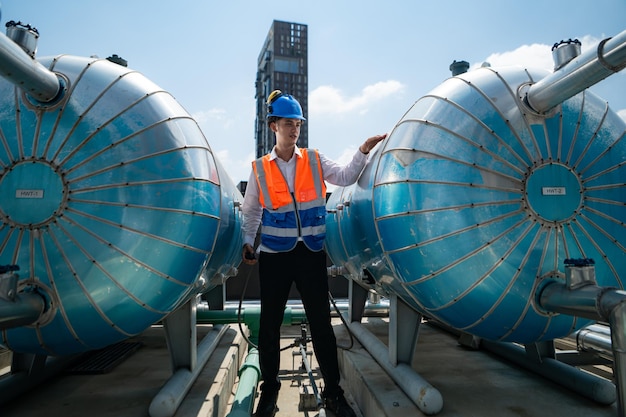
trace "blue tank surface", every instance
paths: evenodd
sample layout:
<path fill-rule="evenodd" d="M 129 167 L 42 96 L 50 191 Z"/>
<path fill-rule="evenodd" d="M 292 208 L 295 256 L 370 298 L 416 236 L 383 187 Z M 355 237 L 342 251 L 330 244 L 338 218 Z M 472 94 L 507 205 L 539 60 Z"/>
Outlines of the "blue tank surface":
<path fill-rule="evenodd" d="M 62 56 L 37 60 L 60 77 L 66 91 L 59 98 L 46 103 L 38 102 L 4 79 L 0 79 L 0 212 L 0 264 L 19 265 L 19 290 L 39 293 L 46 299 L 46 309 L 36 323 L 2 331 L 2 345 L 15 351 L 51 355 L 64 355 L 103 347 L 139 333 L 193 297 L 214 287 L 236 272 L 243 242 L 240 208 L 242 197 L 215 157 L 208 142 L 195 121 L 171 95 L 137 72 L 104 59 Z"/>
<path fill-rule="evenodd" d="M 586 89 L 541 115 L 527 107 L 519 90 L 547 76 L 547 71 L 510 67 L 496 69 L 482 68 L 450 78 L 418 101 L 408 110 L 374 154 L 356 185 L 337 189 L 328 201 L 326 246 L 333 263 L 344 267 L 350 277 L 362 285 L 384 294 L 395 294 L 414 309 L 452 327 L 486 339 L 524 343 L 560 338 L 589 323 L 587 319 L 544 311 L 535 296 L 546 283 L 564 279 L 564 260 L 568 258 L 593 258 L 598 285 L 623 288 L 626 277 L 626 146 L 624 121 L 602 100 Z"/>

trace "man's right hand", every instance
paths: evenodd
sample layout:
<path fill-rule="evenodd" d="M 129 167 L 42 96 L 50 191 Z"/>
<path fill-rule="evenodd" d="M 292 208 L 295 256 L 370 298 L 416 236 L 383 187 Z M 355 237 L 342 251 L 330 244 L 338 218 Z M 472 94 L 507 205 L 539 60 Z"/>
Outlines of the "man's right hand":
<path fill-rule="evenodd" d="M 251 245 L 245 243 L 242 249 L 242 259 L 245 264 L 252 265 L 256 264 L 257 262 L 254 249 Z"/>

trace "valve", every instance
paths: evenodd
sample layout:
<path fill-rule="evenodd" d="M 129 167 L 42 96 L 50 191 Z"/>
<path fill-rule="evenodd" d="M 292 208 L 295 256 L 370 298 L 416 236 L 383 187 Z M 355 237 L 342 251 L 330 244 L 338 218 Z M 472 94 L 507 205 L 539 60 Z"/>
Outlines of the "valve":
<path fill-rule="evenodd" d="M 588 285 L 597 283 L 595 275 L 595 261 L 591 258 L 577 258 L 579 259 L 569 258 L 564 260 L 566 276 L 566 284 L 569 289 L 573 289 Z"/>

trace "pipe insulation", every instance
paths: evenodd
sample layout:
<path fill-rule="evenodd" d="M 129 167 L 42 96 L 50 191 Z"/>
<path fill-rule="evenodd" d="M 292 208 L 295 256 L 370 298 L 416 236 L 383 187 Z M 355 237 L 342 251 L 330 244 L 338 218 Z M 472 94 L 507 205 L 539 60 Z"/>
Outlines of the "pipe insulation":
<path fill-rule="evenodd" d="M 215 350 L 226 331 L 230 327 L 227 325 L 215 325 L 213 330 L 210 331 L 199 344 L 197 350 L 197 364 L 191 370 L 187 369 L 178 369 L 174 374 L 161 389 L 159 393 L 154 397 L 149 407 L 149 413 L 150 417 L 170 417 L 174 415 L 180 404 L 204 367 L 211 355 Z"/>
<path fill-rule="evenodd" d="M 439 413 L 443 406 L 443 399 L 439 391 L 431 385 L 412 369 L 408 364 L 400 363 L 394 366 L 389 359 L 389 354 L 388 347 L 368 330 L 360 322 L 350 322 L 346 319 L 349 324 L 350 330 L 353 334 L 379 364 L 417 406 L 424 414 L 431 415 Z"/>
<path fill-rule="evenodd" d="M 4 34 L 0 34 L 0 74 L 6 79 L 38 101 L 45 103 L 53 100 L 59 94 L 61 87 L 60 81 L 57 75 L 29 56 L 23 49 Z"/>
<path fill-rule="evenodd" d="M 616 393 L 615 386 L 609 381 L 586 372 L 581 371 L 576 368 L 551 358 L 542 358 L 541 362 L 536 361 L 529 359 L 524 348 L 512 343 L 506 343 L 481 340 L 481 348 L 488 350 L 538 374 L 588 398 L 598 403 L 608 405 L 616 401 Z"/>
<path fill-rule="evenodd" d="M 240 370 L 238 386 L 232 404 L 231 410 L 226 417 L 251 417 L 257 385 L 261 378 L 261 374 L 259 362 L 259 353 L 257 349 L 251 348 Z"/>
<path fill-rule="evenodd" d="M 597 49 L 591 49 L 580 55 L 570 63 L 532 85 L 528 90 L 526 98 L 529 105 L 536 111 L 541 113 L 549 110 L 559 104 L 616 72 L 622 70 L 626 65 L 626 30 L 615 36 L 601 41 Z"/>

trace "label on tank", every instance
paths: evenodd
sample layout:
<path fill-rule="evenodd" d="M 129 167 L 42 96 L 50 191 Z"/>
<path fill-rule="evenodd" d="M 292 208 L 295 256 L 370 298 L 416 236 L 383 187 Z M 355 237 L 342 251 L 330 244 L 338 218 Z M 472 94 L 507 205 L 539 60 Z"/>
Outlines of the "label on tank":
<path fill-rule="evenodd" d="M 33 190 L 17 189 L 15 197 L 17 198 L 36 199 L 40 199 L 44 197 L 44 190 L 41 189 Z"/>
<path fill-rule="evenodd" d="M 566 195 L 566 188 L 564 187 L 542 187 L 542 195 L 556 195 L 554 196 L 562 195 Z"/>

